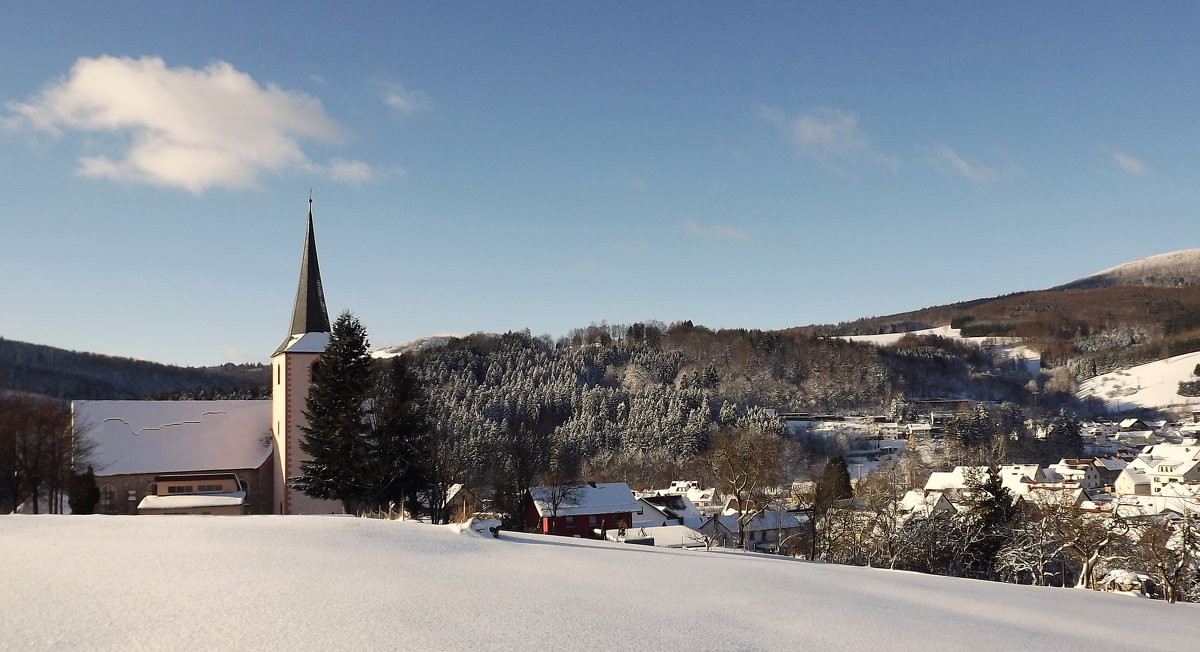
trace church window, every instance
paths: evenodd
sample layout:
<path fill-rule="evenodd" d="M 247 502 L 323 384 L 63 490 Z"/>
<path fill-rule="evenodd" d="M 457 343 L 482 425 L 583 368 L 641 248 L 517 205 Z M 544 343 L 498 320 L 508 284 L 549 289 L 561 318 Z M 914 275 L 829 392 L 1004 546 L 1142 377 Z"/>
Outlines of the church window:
<path fill-rule="evenodd" d="M 281 372 L 282 366 L 277 364 L 276 369 L 277 375 L 276 381 L 277 385 L 281 383 Z"/>
<path fill-rule="evenodd" d="M 101 504 L 107 506 L 111 506 L 115 499 L 115 490 L 113 486 L 109 485 L 105 485 L 101 490 Z"/>

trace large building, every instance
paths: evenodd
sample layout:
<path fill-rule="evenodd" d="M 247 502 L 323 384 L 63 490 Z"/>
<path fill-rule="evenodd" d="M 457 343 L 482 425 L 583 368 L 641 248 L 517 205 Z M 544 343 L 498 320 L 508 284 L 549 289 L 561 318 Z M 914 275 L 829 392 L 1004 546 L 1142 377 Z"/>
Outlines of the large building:
<path fill-rule="evenodd" d="M 342 512 L 341 503 L 313 499 L 288 487 L 287 478 L 299 475 L 304 455 L 299 447 L 305 423 L 304 407 L 312 377 L 312 367 L 328 343 L 331 331 L 321 281 L 310 200 L 298 288 L 288 335 L 271 357 L 272 400 L 241 401 L 73 401 L 73 422 L 96 445 L 93 463 L 101 496 L 98 513 L 125 514 L 146 513 L 253 513 L 304 514 Z M 171 478 L 232 476 L 236 476 L 237 491 L 230 491 L 235 481 L 169 482 Z"/>

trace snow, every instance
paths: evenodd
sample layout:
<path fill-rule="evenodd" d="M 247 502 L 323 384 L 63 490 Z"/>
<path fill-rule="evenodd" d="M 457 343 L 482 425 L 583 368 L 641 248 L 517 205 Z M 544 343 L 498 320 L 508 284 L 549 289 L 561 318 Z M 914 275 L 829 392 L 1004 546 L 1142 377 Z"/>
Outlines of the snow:
<path fill-rule="evenodd" d="M 1001 355 L 1010 359 L 1023 360 L 1029 373 L 1036 374 L 1040 372 L 1040 353 L 1024 345 L 1021 338 L 1013 337 L 961 337 L 961 330 L 947 326 L 933 328 L 901 333 L 873 335 L 837 336 L 839 339 L 878 346 L 890 346 L 895 344 L 906 335 L 921 336 L 937 336 L 948 339 L 959 340 L 977 346 L 998 349 Z"/>
<path fill-rule="evenodd" d="M 938 336 L 943 338 L 960 340 L 978 345 L 1009 344 L 1020 342 L 1020 338 L 1008 337 L 961 337 L 961 330 L 945 326 L 933 328 L 901 333 L 895 333 L 876 335 L 836 336 L 840 339 L 856 342 L 872 344 L 878 346 L 889 346 L 895 344 L 906 335 L 921 336 Z"/>
<path fill-rule="evenodd" d="M 1132 639 L 1140 649 L 1194 649 L 1200 606 L 1137 600 L 1085 590 L 1021 586 L 807 562 L 766 555 L 676 550 L 505 532 L 496 540 L 479 532 L 419 523 L 324 516 L 171 517 L 1 516 L 0 552 L 5 560 L 4 591 L 0 591 L 0 630 L 4 649 L 213 649 L 266 650 L 423 649 L 449 650 L 584 649 L 653 649 L 976 650 L 1052 649 L 1127 650 Z"/>
<path fill-rule="evenodd" d="M 272 408 L 270 400 L 228 400 L 224 401 L 74 401 L 73 406 L 74 421 L 96 445 L 93 466 L 97 475 L 259 468 L 272 451 L 270 441 Z"/>
<path fill-rule="evenodd" d="M 1193 352 L 1097 376 L 1082 382 L 1076 394 L 1080 399 L 1096 401 L 1111 411 L 1142 409 L 1171 410 L 1184 408 L 1191 409 L 1200 408 L 1200 398 L 1179 396 L 1177 384 L 1181 381 L 1196 380 L 1192 373 L 1197 363 L 1200 363 L 1200 352 Z"/>
<path fill-rule="evenodd" d="M 294 334 L 279 352 L 308 353 L 321 353 L 325 351 L 331 337 L 330 333 L 316 333 Z"/>
<path fill-rule="evenodd" d="M 194 494 L 158 496 L 154 495 L 145 496 L 138 505 L 138 509 L 181 509 L 240 506 L 245 503 L 245 492 L 240 491 L 229 493 Z"/>

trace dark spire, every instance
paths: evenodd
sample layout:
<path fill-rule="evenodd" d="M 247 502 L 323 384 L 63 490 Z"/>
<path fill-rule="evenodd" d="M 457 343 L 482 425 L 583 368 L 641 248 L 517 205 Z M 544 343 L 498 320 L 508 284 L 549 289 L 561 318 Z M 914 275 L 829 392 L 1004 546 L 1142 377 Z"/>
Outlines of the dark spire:
<path fill-rule="evenodd" d="M 331 331 L 319 270 L 310 197 L 308 201 L 309 205 L 307 229 L 300 272 L 298 288 L 288 337 L 276 352 L 277 354 L 286 347 L 291 337 L 308 333 L 327 333 Z"/>

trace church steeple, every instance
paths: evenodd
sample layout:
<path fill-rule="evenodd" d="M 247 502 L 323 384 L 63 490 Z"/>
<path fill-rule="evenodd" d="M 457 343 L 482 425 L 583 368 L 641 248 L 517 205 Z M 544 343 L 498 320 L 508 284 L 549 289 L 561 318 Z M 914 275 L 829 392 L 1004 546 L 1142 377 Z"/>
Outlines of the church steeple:
<path fill-rule="evenodd" d="M 329 333 L 331 329 L 322 286 L 317 255 L 312 213 L 312 200 L 310 196 L 306 235 L 302 258 L 298 287 L 288 336 L 275 353 L 282 351 L 293 337 L 301 336 L 307 333 Z"/>

